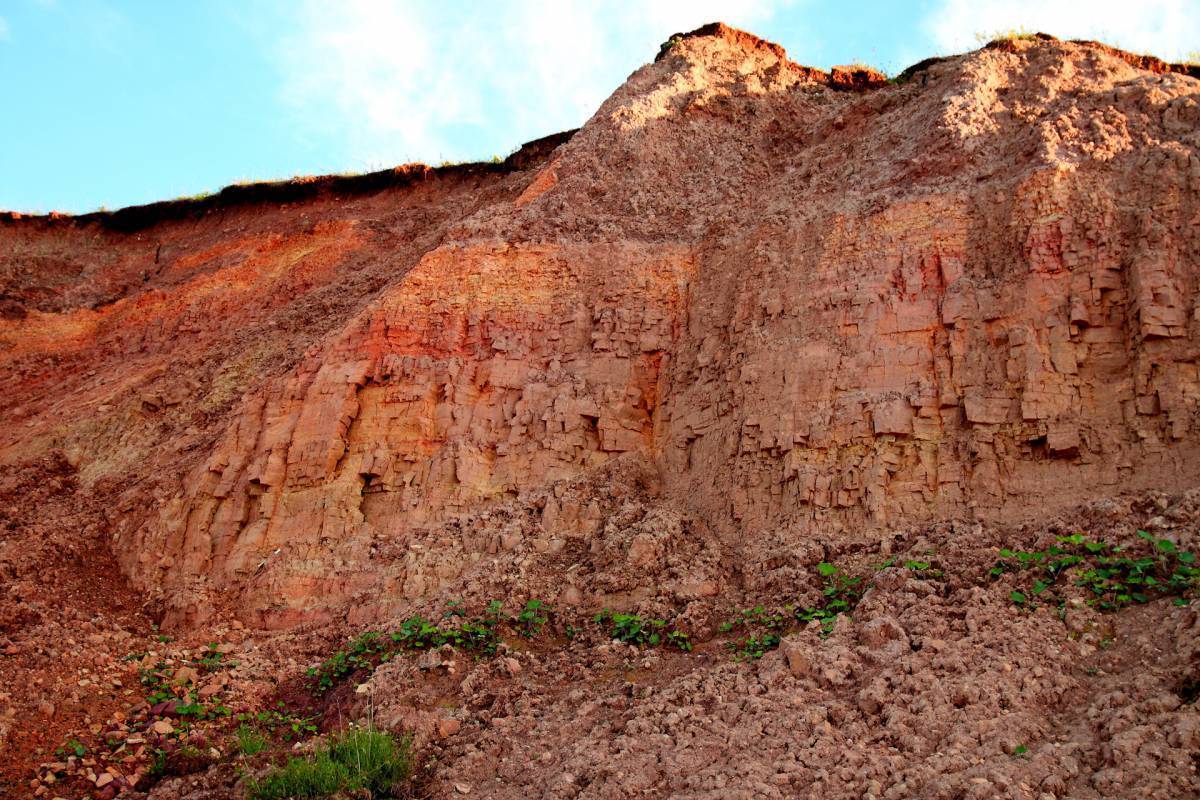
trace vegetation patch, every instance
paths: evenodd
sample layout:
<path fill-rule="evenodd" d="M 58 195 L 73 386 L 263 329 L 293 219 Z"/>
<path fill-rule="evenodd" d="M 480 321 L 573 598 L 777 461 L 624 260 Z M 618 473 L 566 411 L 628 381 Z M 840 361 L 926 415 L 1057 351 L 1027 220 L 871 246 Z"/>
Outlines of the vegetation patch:
<path fill-rule="evenodd" d="M 1177 605 L 1188 605 L 1193 597 L 1200 578 L 1196 554 L 1180 549 L 1171 541 L 1154 537 L 1145 531 L 1138 531 L 1140 545 L 1128 551 L 1116 546 L 1086 538 L 1081 534 L 1059 537 L 1057 545 L 1043 551 L 1015 551 L 1002 548 L 999 559 L 989 573 L 994 579 L 1011 572 L 1032 576 L 1033 580 L 1024 582 L 1010 593 L 1011 601 L 1020 607 L 1031 609 L 1043 603 L 1065 607 L 1067 582 L 1088 591 L 1087 604 L 1103 611 L 1115 611 L 1130 605 L 1145 603 L 1157 598 L 1172 597 Z"/>
<path fill-rule="evenodd" d="M 778 647 L 785 633 L 813 621 L 821 622 L 823 636 L 831 633 L 838 616 L 853 611 L 867 588 L 861 577 L 851 576 L 833 564 L 824 562 L 817 565 L 817 570 L 823 582 L 821 603 L 816 606 L 787 605 L 780 611 L 768 612 L 763 605 L 737 612 L 718 629 L 724 634 L 740 629 L 747 631 L 747 635 L 726 644 L 738 660 L 756 660 Z"/>
<path fill-rule="evenodd" d="M 309 756 L 291 758 L 283 765 L 272 769 L 265 777 L 250 782 L 248 794 L 252 800 L 283 800 L 287 798 L 322 798 L 337 795 L 393 798 L 401 795 L 412 770 L 411 741 L 406 738 L 397 739 L 387 733 L 369 729 L 352 729 L 341 734 Z"/>
<path fill-rule="evenodd" d="M 612 639 L 636 646 L 656 646 L 660 644 L 668 644 L 685 651 L 692 651 L 692 645 L 686 633 L 668 627 L 668 623 L 661 619 L 645 619 L 637 615 L 614 612 L 607 608 L 594 616 L 595 623 L 609 626 L 609 634 Z"/>
<path fill-rule="evenodd" d="M 458 601 L 450 601 L 440 623 L 417 614 L 405 619 L 394 632 L 370 631 L 363 633 L 320 665 L 307 671 L 317 693 L 324 693 L 350 675 L 361 670 L 370 671 L 404 651 L 422 651 L 449 645 L 459 650 L 482 656 L 492 655 L 497 651 L 505 625 L 513 634 L 529 639 L 539 634 L 554 612 L 549 605 L 540 600 L 530 599 L 515 616 L 505 615 L 501 601 L 491 601 L 481 615 L 469 618 Z"/>
<path fill-rule="evenodd" d="M 318 715 L 302 716 L 287 710 L 286 704 L 280 700 L 275 708 L 254 712 L 244 712 L 236 715 L 237 722 L 242 723 L 238 730 L 237 735 L 241 746 L 242 728 L 264 732 L 269 735 L 286 741 L 301 740 L 319 732 Z"/>
<path fill-rule="evenodd" d="M 243 722 L 235 732 L 239 752 L 246 756 L 253 756 L 270 746 L 267 737 L 258 729 Z"/>

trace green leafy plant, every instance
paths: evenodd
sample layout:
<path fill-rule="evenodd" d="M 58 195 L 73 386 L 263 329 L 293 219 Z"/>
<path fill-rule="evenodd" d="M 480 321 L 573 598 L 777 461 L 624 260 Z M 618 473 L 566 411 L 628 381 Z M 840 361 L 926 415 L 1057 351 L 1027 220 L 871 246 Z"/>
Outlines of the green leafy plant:
<path fill-rule="evenodd" d="M 148 704 L 153 705 L 168 702 L 175 703 L 173 713 L 178 716 L 181 728 L 186 730 L 193 721 L 215 719 L 229 716 L 233 712 L 216 697 L 202 698 L 190 680 L 180 683 L 174 679 L 174 670 L 165 662 L 161 661 L 151 668 L 140 668 L 139 673 L 139 680 L 145 691 L 145 699 Z"/>
<path fill-rule="evenodd" d="M 146 692 L 146 701 L 152 705 L 176 699 L 176 694 L 172 685 L 170 674 L 170 665 L 165 662 L 161 661 L 151 668 L 142 667 L 139 671 L 139 680 Z"/>
<path fill-rule="evenodd" d="M 631 645 L 656 645 L 661 642 L 663 630 L 667 624 L 663 619 L 645 619 L 637 615 L 620 613 L 605 609 L 595 615 L 594 621 L 599 624 L 606 624 L 611 626 L 610 632 L 611 638 Z"/>
<path fill-rule="evenodd" d="M 1173 597 L 1176 604 L 1188 605 L 1200 580 L 1195 553 L 1180 550 L 1172 541 L 1156 538 L 1142 530 L 1137 534 L 1144 544 L 1136 551 L 1128 552 L 1104 542 L 1089 539 L 1080 534 L 1059 537 L 1057 544 L 1044 551 L 1025 552 L 1002 549 L 998 560 L 988 573 L 994 578 L 1011 573 L 1033 572 L 1034 578 L 1029 586 L 1010 591 L 1010 599 L 1018 606 L 1031 609 L 1047 601 L 1063 606 L 1066 600 L 1061 590 L 1060 579 L 1069 574 L 1073 583 L 1089 592 L 1088 604 L 1104 611 L 1114 611 L 1135 603 L 1145 603 L 1160 597 Z"/>
<path fill-rule="evenodd" d="M 905 568 L 915 573 L 918 578 L 925 579 L 935 579 L 943 577 L 944 574 L 942 570 L 934 568 L 931 562 L 920 560 L 907 560 L 901 565 Z"/>
<path fill-rule="evenodd" d="M 763 627 L 773 630 L 783 629 L 787 626 L 789 616 L 782 613 L 769 613 L 764 606 L 760 605 L 750 609 L 745 609 L 735 612 L 733 616 L 719 627 L 719 631 L 723 633 L 731 631 L 739 627 Z"/>
<path fill-rule="evenodd" d="M 688 634 L 676 630 L 671 630 L 666 633 L 665 643 L 686 652 L 690 652 L 694 649 Z"/>
<path fill-rule="evenodd" d="M 284 701 L 279 701 L 276 708 L 251 713 L 243 712 L 236 716 L 237 721 L 244 724 L 252 722 L 262 729 L 287 741 L 303 739 L 316 734 L 319 730 L 317 715 L 301 716 L 287 709 Z"/>
<path fill-rule="evenodd" d="M 385 634 L 378 631 L 368 631 L 358 636 L 319 665 L 307 671 L 317 693 L 325 693 L 350 675 L 359 671 L 373 671 L 379 664 L 394 658 L 399 652 L 428 650 L 447 645 L 478 655 L 494 655 L 501 641 L 501 629 L 505 624 L 524 639 L 539 635 L 552 610 L 541 600 L 531 598 L 517 615 L 506 619 L 501 601 L 491 600 L 480 616 L 468 617 L 460 601 L 449 601 L 441 624 L 417 614 L 402 621 L 395 631 Z"/>
<path fill-rule="evenodd" d="M 823 562 L 817 565 L 817 571 L 822 580 L 822 602 L 816 606 L 787 606 L 781 611 L 769 612 L 762 605 L 737 612 L 718 629 L 722 632 L 729 632 L 740 628 L 748 631 L 747 635 L 725 645 L 740 660 L 755 660 L 779 646 L 783 634 L 797 625 L 817 620 L 821 625 L 823 637 L 831 633 L 839 615 L 851 612 L 857 605 L 866 588 L 861 577 L 851 576 L 832 563 Z M 895 563 L 893 558 L 876 568 L 883 569 Z"/>
<path fill-rule="evenodd" d="M 150 764 L 146 773 L 151 782 L 156 782 L 166 776 L 167 772 L 168 758 L 168 753 L 164 748 L 155 747 L 151 752 Z"/>
<path fill-rule="evenodd" d="M 820 610 L 826 614 L 836 615 L 852 610 L 857 604 L 865 590 L 861 577 L 854 577 L 847 574 L 831 563 L 822 562 L 817 565 L 818 573 L 826 580 L 821 593 L 825 599 L 824 604 Z"/>
<path fill-rule="evenodd" d="M 196 665 L 207 672 L 214 672 L 231 667 L 236 666 L 236 663 L 226 662 L 224 653 L 221 652 L 217 643 L 210 643 L 196 661 Z"/>
<path fill-rule="evenodd" d="M 782 637 L 777 633 L 770 632 L 757 635 L 750 635 L 736 645 L 736 656 L 737 660 L 757 660 L 770 651 L 778 648 Z"/>
<path fill-rule="evenodd" d="M 56 750 L 57 755 L 64 757 L 72 755 L 82 759 L 88 752 L 87 748 L 78 738 L 71 738 L 61 747 Z"/>
<path fill-rule="evenodd" d="M 512 623 L 517 631 L 526 638 L 530 638 L 541 631 L 542 626 L 548 621 L 549 606 L 545 605 L 541 600 L 532 599 L 527 602 L 522 610 L 512 619 Z"/>
<path fill-rule="evenodd" d="M 667 621 L 660 619 L 646 619 L 638 615 L 617 612 L 605 608 L 594 616 L 594 622 L 608 627 L 608 635 L 613 639 L 636 646 L 654 646 L 662 644 L 668 644 L 689 652 L 693 649 L 687 634 L 669 627 Z"/>
<path fill-rule="evenodd" d="M 255 800 L 283 800 L 287 798 L 313 798 L 328 797 L 338 794 L 362 794 L 374 798 L 396 797 L 402 792 L 412 769 L 411 742 L 406 738 L 397 739 L 387 733 L 369 729 L 352 729 L 336 737 L 327 745 L 305 758 L 290 758 L 283 766 L 275 768 L 261 780 L 251 782 L 248 795 Z"/>

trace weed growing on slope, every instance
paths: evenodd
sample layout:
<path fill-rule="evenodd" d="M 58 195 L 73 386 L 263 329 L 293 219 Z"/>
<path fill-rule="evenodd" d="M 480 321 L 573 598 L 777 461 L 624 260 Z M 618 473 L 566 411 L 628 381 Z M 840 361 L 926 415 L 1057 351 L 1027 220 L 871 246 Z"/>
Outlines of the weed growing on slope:
<path fill-rule="evenodd" d="M 542 627 L 548 620 L 545 612 L 547 608 L 540 599 L 529 599 L 521 612 L 512 619 L 512 623 L 520 635 L 526 638 L 531 638 L 540 632 Z"/>
<path fill-rule="evenodd" d="M 768 612 L 762 605 L 737 612 L 718 629 L 724 634 L 740 628 L 751 631 L 744 637 L 727 643 L 726 647 L 732 651 L 739 660 L 755 660 L 779 646 L 783 633 L 814 620 L 821 623 L 823 635 L 828 635 L 840 614 L 852 612 L 866 588 L 861 577 L 851 576 L 833 564 L 822 562 L 816 566 L 823 583 L 821 604 L 816 606 L 785 606 L 782 611 Z"/>
<path fill-rule="evenodd" d="M 288 741 L 304 739 L 319 732 L 318 715 L 306 716 L 299 716 L 287 710 L 284 701 L 279 701 L 277 707 L 256 712 L 244 712 L 236 715 L 236 719 L 245 726 L 253 721 L 256 728 L 264 731 L 271 735 Z"/>
<path fill-rule="evenodd" d="M 178 671 L 160 660 L 153 668 L 140 668 L 139 679 L 145 693 L 146 702 L 152 706 L 171 703 L 171 713 L 178 718 L 177 727 L 185 731 L 193 722 L 228 717 L 233 712 L 216 697 L 202 698 L 190 677 L 182 680 L 176 677 Z"/>
<path fill-rule="evenodd" d="M 265 735 L 258 729 L 250 725 L 243 723 L 236 729 L 235 734 L 239 751 L 245 756 L 253 756 L 267 748 L 268 741 Z"/>
<path fill-rule="evenodd" d="M 378 664 L 388 661 L 400 652 L 430 650 L 446 645 L 481 656 L 494 655 L 500 643 L 502 627 L 507 624 L 513 632 L 525 638 L 531 638 L 540 632 L 554 611 L 541 600 L 531 598 L 515 616 L 505 616 L 501 601 L 491 601 L 480 616 L 468 617 L 459 601 L 450 601 L 440 623 L 417 614 L 405 619 L 394 632 L 368 631 L 350 641 L 348 645 L 308 672 L 318 693 L 324 693 L 346 677 L 361 670 L 372 671 Z"/>
<path fill-rule="evenodd" d="M 1177 605 L 1188 605 L 1200 580 L 1200 570 L 1195 553 L 1180 550 L 1172 541 L 1156 538 L 1144 531 L 1137 531 L 1143 544 L 1135 550 L 1126 551 L 1117 546 L 1089 539 L 1080 534 L 1059 537 L 1058 544 L 1044 551 L 1015 551 L 1002 548 L 999 559 L 989 573 L 994 579 L 1008 573 L 1031 573 L 1034 577 L 1032 584 L 1011 591 L 1010 598 L 1017 606 L 1033 609 L 1042 603 L 1066 604 L 1060 579 L 1069 578 L 1073 584 L 1090 592 L 1087 603 L 1103 611 L 1115 611 L 1135 603 L 1145 603 L 1160 597 L 1173 597 Z"/>
<path fill-rule="evenodd" d="M 77 738 L 71 738 L 62 746 L 58 748 L 55 752 L 59 757 L 65 757 L 73 755 L 79 758 L 86 756 L 88 751 L 86 746 Z"/>
<path fill-rule="evenodd" d="M 210 643 L 200 656 L 195 662 L 196 666 L 206 672 L 216 672 L 228 668 L 237 667 L 237 662 L 229 662 L 225 660 L 225 654 L 220 650 L 220 646 L 216 643 Z"/>
<path fill-rule="evenodd" d="M 668 623 L 661 619 L 645 619 L 637 615 L 615 612 L 609 609 L 605 609 L 594 616 L 595 623 L 610 626 L 610 635 L 612 639 L 637 646 L 655 646 L 661 644 L 669 644 L 685 651 L 692 651 L 692 646 L 686 633 L 673 629 L 668 629 Z"/>
<path fill-rule="evenodd" d="M 536 598 L 528 600 L 515 615 L 505 615 L 501 601 L 491 601 L 480 616 L 468 617 L 460 601 L 450 601 L 440 623 L 417 614 L 404 620 L 393 633 L 369 631 L 358 636 L 318 666 L 307 670 L 315 692 L 321 695 L 352 674 L 361 671 L 369 672 L 402 652 L 434 649 L 446 645 L 480 656 L 495 655 L 502 640 L 501 633 L 505 630 L 528 640 L 541 634 L 555 612 L 548 604 Z M 687 634 L 669 626 L 665 620 L 649 619 L 605 609 L 594 617 L 594 623 L 609 625 L 611 638 L 640 646 L 668 645 L 684 651 L 692 651 L 692 645 Z M 572 640 L 579 631 L 572 626 L 567 626 L 567 638 Z"/>

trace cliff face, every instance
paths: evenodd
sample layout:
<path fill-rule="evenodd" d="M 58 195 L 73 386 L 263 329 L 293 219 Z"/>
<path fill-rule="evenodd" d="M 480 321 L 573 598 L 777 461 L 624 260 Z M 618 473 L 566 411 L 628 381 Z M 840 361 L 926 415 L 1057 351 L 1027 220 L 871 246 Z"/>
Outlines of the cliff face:
<path fill-rule="evenodd" d="M 370 175 L 231 187 L 212 197 L 73 217 L 0 218 L 0 795 L 233 799 L 294 751 L 287 730 L 341 730 L 349 719 L 413 737 L 420 796 L 555 797 L 1171 797 L 1200 793 L 1194 755 L 1200 747 L 1196 534 L 1200 511 L 1200 82 L 1197 75 L 1096 44 L 1025 38 L 918 65 L 891 82 L 865 69 L 822 72 L 790 63 L 781 48 L 720 25 L 675 40 L 622 86 L 580 130 L 531 143 L 501 164 L 400 168 Z M 491 649 L 396 644 L 415 613 L 449 627 L 460 612 L 494 635 Z M 630 612 L 686 640 L 620 642 L 596 610 Z M 225 709 L 255 711 L 270 752 L 243 758 Z M 1084 570 L 1119 552 L 1137 573 L 1114 589 Z M 393 650 L 351 657 L 364 629 Z M 323 687 L 306 675 L 328 663 L 353 664 Z M 545 628 L 507 615 L 540 599 Z M 1079 565 L 1042 569 L 1049 552 L 1077 552 Z M 48 754 L 73 741 L 89 755 L 50 763 Z"/>
<path fill-rule="evenodd" d="M 865 79 L 852 91 L 745 34 L 719 29 L 683 40 L 631 77 L 572 138 L 493 171 L 449 171 L 354 197 L 318 195 L 290 203 L 222 207 L 121 232 L 99 220 L 12 220 L 0 227 L 5 305 L 2 451 L 8 462 L 63 447 L 89 483 L 112 498 L 113 550 L 136 585 L 164 599 L 170 624 L 194 624 L 223 607 L 265 626 L 394 607 L 466 579 L 513 545 L 489 508 L 524 503 L 535 520 L 527 557 L 538 559 L 602 525 L 603 486 L 559 502 L 567 483 L 600 479 L 609 462 L 642 462 L 655 478 L 654 503 L 688 517 L 721 544 L 736 572 L 819 533 L 863 540 L 915 521 L 1016 518 L 1131 489 L 1193 486 L 1200 474 L 1197 271 L 1200 249 L 1200 105 L 1195 77 L 1146 71 L 1100 45 L 1023 40 L 936 62 L 891 85 Z M 600 596 L 585 584 L 567 594 L 578 603 Z"/>

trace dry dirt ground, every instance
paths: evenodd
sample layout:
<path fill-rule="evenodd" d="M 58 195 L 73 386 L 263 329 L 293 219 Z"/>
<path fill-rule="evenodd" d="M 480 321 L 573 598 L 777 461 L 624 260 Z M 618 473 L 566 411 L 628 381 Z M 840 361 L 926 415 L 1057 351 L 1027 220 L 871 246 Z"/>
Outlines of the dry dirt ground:
<path fill-rule="evenodd" d="M 4 474 L 5 524 L 19 535 L 3 551 L 3 675 L 7 796 L 85 797 L 242 798 L 244 777 L 260 774 L 294 747 L 312 747 L 312 736 L 356 722 L 414 734 L 418 765 L 413 796 L 544 797 L 1184 797 L 1198 793 L 1200 626 L 1197 608 L 1159 599 L 1107 613 L 1086 605 L 1089 593 L 1062 580 L 1062 601 L 1022 609 L 1010 594 L 1032 586 L 1026 571 L 989 575 L 1003 549 L 1039 551 L 1074 533 L 1138 551 L 1141 529 L 1195 551 L 1200 494 L 1123 496 L 1030 524 L 999 527 L 954 522 L 897 532 L 867 546 L 815 540 L 806 549 L 780 551 L 747 574 L 723 576 L 730 589 L 671 610 L 648 598 L 634 609 L 690 633 L 694 650 L 620 643 L 585 613 L 552 609 L 544 627 L 528 638 L 508 624 L 494 656 L 453 648 L 400 654 L 376 667 L 352 670 L 323 692 L 307 673 L 364 630 L 336 624 L 273 634 L 221 623 L 176 639 L 159 637 L 96 543 L 83 547 L 75 531 L 104 525 L 78 505 L 69 465 L 52 458 Z M 644 467 L 633 464 L 568 488 L 620 507 L 586 552 L 572 557 L 576 567 L 616 586 L 642 568 L 631 540 L 648 527 L 662 532 L 656 564 L 667 584 L 673 552 L 695 557 L 689 531 L 656 497 Z M 826 561 L 865 581 L 858 606 L 829 626 L 788 620 L 778 647 L 755 659 L 735 651 L 748 629 L 720 630 L 737 609 L 818 605 L 823 579 L 814 567 Z M 552 561 L 493 564 L 457 588 L 412 609 L 436 620 L 451 599 L 475 615 L 492 599 L 503 600 L 509 615 L 558 578 Z M 264 754 L 241 756 L 234 733 L 245 713 L 273 742 Z M 183 724 L 179 708 L 149 695 L 161 688 L 224 714 Z M 158 685 L 142 685 L 147 673 L 166 676 Z M 398 618 L 373 627 L 398 631 Z"/>

